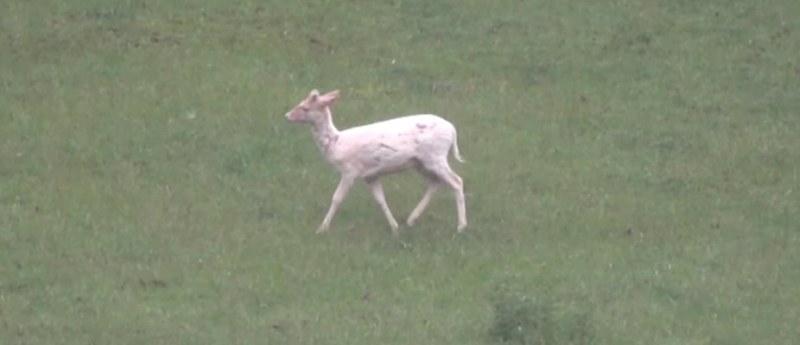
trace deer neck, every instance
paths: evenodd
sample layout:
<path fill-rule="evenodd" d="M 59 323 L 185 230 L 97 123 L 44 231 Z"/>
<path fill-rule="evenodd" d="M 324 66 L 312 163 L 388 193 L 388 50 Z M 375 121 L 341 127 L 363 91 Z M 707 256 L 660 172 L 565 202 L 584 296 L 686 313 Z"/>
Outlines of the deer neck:
<path fill-rule="evenodd" d="M 330 153 L 332 148 L 338 140 L 340 133 L 338 129 L 334 126 L 329 108 L 325 108 L 324 115 L 317 121 L 313 122 L 312 132 L 317 146 L 321 153 L 327 157 Z"/>

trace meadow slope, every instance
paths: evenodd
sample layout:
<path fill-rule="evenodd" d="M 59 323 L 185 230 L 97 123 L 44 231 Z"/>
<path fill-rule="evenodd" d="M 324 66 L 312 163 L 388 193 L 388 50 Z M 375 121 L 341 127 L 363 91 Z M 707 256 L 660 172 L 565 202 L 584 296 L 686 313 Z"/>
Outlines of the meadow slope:
<path fill-rule="evenodd" d="M 662 0 L 486 1 L 470 0 L 290 1 L 8 0 L 0 9 L 0 344 L 797 344 L 800 340 L 800 194 L 797 175 L 800 164 L 800 4 L 797 0 L 671 1 Z M 470 226 L 458 236 L 452 193 L 440 192 L 418 224 L 394 239 L 364 184 L 355 186 L 326 235 L 314 235 L 339 178 L 317 153 L 308 129 L 286 122 L 282 115 L 313 89 L 343 91 L 332 113 L 339 129 L 406 114 L 436 112 L 459 128 L 459 146 L 468 163 L 452 165 L 464 177 Z M 424 181 L 408 173 L 384 179 L 389 206 L 403 220 L 424 192 Z"/>

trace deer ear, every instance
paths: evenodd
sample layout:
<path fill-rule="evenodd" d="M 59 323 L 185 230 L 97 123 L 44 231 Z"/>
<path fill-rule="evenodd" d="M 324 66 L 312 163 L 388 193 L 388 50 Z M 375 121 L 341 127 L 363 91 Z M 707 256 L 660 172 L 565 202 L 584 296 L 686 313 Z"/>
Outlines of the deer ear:
<path fill-rule="evenodd" d="M 310 98 L 315 98 L 319 96 L 319 91 L 316 89 L 312 89 L 314 90 L 311 90 L 308 96 Z"/>
<path fill-rule="evenodd" d="M 340 90 L 333 90 L 321 96 L 319 96 L 319 102 L 325 106 L 329 106 L 335 102 L 338 98 L 340 94 Z"/>

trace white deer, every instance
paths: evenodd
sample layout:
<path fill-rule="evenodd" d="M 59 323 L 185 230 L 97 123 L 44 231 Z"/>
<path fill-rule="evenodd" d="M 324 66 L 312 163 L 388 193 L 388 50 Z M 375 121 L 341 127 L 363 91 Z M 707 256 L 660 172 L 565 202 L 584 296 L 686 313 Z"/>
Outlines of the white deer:
<path fill-rule="evenodd" d="M 357 179 L 363 179 L 371 188 L 372 195 L 381 208 L 391 227 L 393 235 L 398 236 L 398 224 L 386 202 L 382 185 L 378 178 L 414 167 L 426 179 L 428 186 L 424 196 L 410 214 L 406 222 L 411 227 L 428 205 L 434 193 L 445 183 L 454 191 L 458 218 L 457 232 L 462 232 L 467 225 L 466 210 L 462 179 L 449 166 L 448 155 L 451 150 L 458 161 L 463 162 L 458 150 L 456 129 L 451 123 L 438 116 L 430 114 L 411 115 L 360 126 L 341 131 L 334 126 L 330 108 L 340 95 L 339 89 L 322 95 L 316 90 L 312 90 L 308 97 L 284 115 L 289 121 L 311 125 L 316 145 L 326 160 L 340 172 L 341 179 L 333 195 L 330 207 L 317 231 L 321 233 L 328 231 L 333 217 L 351 187 Z"/>

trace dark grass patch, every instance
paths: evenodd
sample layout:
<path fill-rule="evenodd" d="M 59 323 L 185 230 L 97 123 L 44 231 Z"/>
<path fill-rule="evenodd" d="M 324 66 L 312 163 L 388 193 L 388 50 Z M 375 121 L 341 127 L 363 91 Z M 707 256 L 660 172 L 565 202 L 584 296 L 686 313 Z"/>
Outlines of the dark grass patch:
<path fill-rule="evenodd" d="M 497 291 L 492 302 L 494 315 L 492 324 L 488 331 L 491 341 L 498 344 L 542 345 L 551 344 L 564 344 L 583 345 L 594 344 L 594 332 L 591 314 L 585 311 L 577 312 L 568 311 L 560 308 L 558 304 L 545 294 L 526 294 L 502 285 Z"/>

